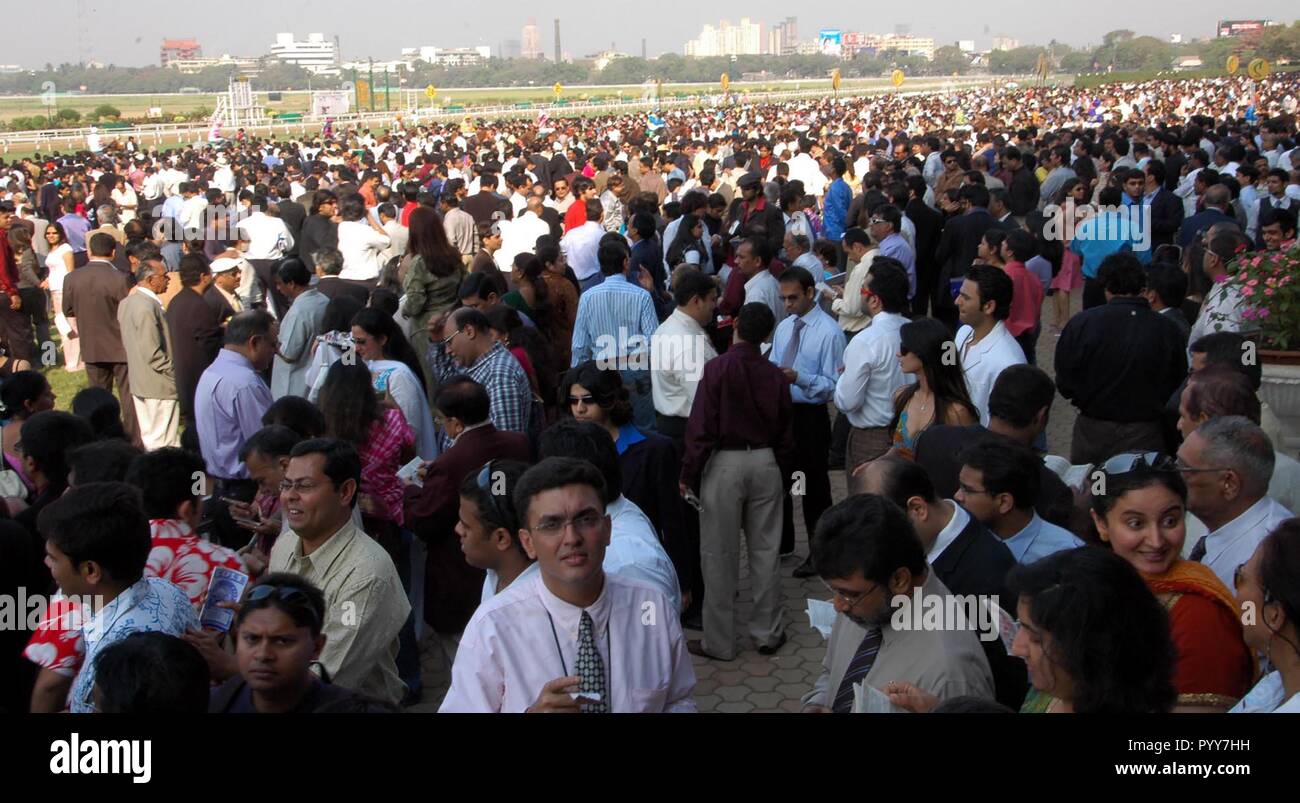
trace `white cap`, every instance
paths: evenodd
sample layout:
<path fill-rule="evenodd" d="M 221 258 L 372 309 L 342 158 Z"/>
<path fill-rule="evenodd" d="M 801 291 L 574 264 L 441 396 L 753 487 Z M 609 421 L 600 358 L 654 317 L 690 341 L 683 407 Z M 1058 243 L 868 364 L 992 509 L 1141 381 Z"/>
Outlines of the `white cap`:
<path fill-rule="evenodd" d="M 211 266 L 211 270 L 213 274 L 223 273 L 232 270 L 244 267 L 244 260 L 239 258 L 227 257 L 220 257 L 212 261 Z"/>

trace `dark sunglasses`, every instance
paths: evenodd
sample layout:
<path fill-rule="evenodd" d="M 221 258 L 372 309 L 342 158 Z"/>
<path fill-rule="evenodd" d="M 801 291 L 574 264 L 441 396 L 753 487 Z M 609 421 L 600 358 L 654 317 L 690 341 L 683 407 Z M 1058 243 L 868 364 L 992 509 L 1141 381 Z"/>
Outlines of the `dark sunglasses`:
<path fill-rule="evenodd" d="M 496 496 L 491 489 L 491 482 L 493 461 L 489 460 L 480 470 L 476 478 L 476 484 L 480 491 L 488 497 L 496 521 L 507 521 L 507 518 L 501 510 L 496 500 Z"/>
<path fill-rule="evenodd" d="M 1158 452 L 1143 452 L 1139 453 L 1125 453 L 1113 456 L 1102 464 L 1102 470 L 1108 475 L 1115 476 L 1142 470 L 1165 471 L 1176 472 L 1178 468 L 1177 461 L 1173 456 Z"/>
<path fill-rule="evenodd" d="M 595 400 L 594 396 L 589 394 L 589 395 L 580 396 L 570 395 L 567 400 L 569 405 L 572 406 L 581 402 L 588 405 L 594 404 Z"/>
<path fill-rule="evenodd" d="M 305 591 L 295 586 L 258 585 L 251 588 L 244 602 L 256 602 L 275 597 L 289 606 L 309 613 L 312 619 L 317 625 L 321 624 L 321 616 Z"/>

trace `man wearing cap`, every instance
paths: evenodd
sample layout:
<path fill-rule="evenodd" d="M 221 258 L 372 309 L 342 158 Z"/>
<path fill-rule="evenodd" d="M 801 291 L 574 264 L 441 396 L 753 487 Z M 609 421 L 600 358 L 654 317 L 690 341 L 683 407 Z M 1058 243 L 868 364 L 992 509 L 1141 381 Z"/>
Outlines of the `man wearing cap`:
<path fill-rule="evenodd" d="M 223 326 L 234 315 L 244 310 L 244 305 L 237 292 L 241 282 L 242 274 L 247 264 L 241 257 L 223 256 L 216 259 L 211 263 L 212 281 L 202 293 L 203 299 L 211 310 L 217 315 L 219 325 Z"/>
<path fill-rule="evenodd" d="M 738 182 L 742 197 L 732 202 L 724 228 L 726 237 L 733 243 L 753 237 L 759 237 L 767 242 L 769 253 L 775 254 L 780 250 L 784 237 L 784 217 L 778 206 L 768 204 L 762 193 L 760 178 L 753 174 L 744 174 Z"/>

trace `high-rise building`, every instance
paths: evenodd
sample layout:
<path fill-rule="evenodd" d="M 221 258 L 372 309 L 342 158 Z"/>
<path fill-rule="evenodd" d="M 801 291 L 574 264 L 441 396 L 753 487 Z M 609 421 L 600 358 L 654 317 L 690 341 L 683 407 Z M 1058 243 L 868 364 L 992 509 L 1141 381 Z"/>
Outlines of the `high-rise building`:
<path fill-rule="evenodd" d="M 275 43 L 270 46 L 271 56 L 283 62 L 300 66 L 311 72 L 334 71 L 338 64 L 338 50 L 336 42 L 326 39 L 322 33 L 310 33 L 305 41 L 294 39 L 293 33 L 277 33 Z"/>
<path fill-rule="evenodd" d="M 506 59 L 528 58 L 527 54 L 523 51 L 520 40 L 516 39 L 508 39 L 500 42 L 500 54 L 501 58 Z"/>
<path fill-rule="evenodd" d="M 1001 36 L 995 36 L 992 40 L 992 50 L 997 51 L 1004 51 L 1013 50 L 1019 47 L 1019 43 L 1017 39 L 1011 37 Z"/>
<path fill-rule="evenodd" d="M 755 55 L 767 52 L 762 23 L 751 23 L 750 18 L 746 17 L 740 20 L 739 24 L 734 26 L 727 20 L 722 20 L 717 28 L 707 24 L 703 26 L 702 32 L 697 39 L 687 42 L 685 46 L 685 55 L 696 57 L 742 55 Z"/>
<path fill-rule="evenodd" d="M 200 58 L 202 54 L 201 47 L 196 39 L 163 39 L 160 51 L 160 65 L 166 67 L 176 60 L 187 60 Z"/>
<path fill-rule="evenodd" d="M 521 57 L 525 59 L 537 59 L 543 57 L 538 30 L 535 19 L 529 19 L 527 23 L 522 29 L 521 40 Z"/>

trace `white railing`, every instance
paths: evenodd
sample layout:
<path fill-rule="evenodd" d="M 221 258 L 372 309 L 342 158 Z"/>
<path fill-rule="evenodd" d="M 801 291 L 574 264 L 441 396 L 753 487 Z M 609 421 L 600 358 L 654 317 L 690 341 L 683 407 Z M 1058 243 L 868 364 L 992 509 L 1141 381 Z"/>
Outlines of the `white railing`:
<path fill-rule="evenodd" d="M 409 123 L 440 122 L 473 118 L 529 117 L 545 111 L 551 119 L 579 115 L 618 113 L 714 103 L 721 99 L 721 92 L 660 99 L 629 99 L 594 101 L 575 100 L 562 104 L 529 104 L 469 106 L 453 111 L 437 107 L 354 113 L 331 118 L 338 128 L 392 123 L 399 119 Z M 161 123 L 109 129 L 97 128 L 96 132 L 105 143 L 132 137 L 143 147 L 207 142 L 211 122 L 197 123 Z M 0 152 L 7 154 L 12 150 L 37 151 L 56 150 L 83 151 L 91 128 L 87 127 L 0 133 Z M 299 119 L 283 121 L 269 120 L 263 123 L 243 126 L 250 132 L 304 136 L 319 131 L 325 122 L 325 117 L 305 114 Z M 901 94 L 909 95 L 990 83 L 997 79 L 988 76 L 968 77 L 924 77 L 911 79 L 914 84 L 927 85 Z M 804 98 L 825 98 L 826 89 L 758 92 L 732 96 L 732 102 L 763 103 Z M 851 87 L 840 91 L 839 95 L 851 97 L 891 92 L 889 87 Z M 1004 82 L 1013 76 L 999 76 Z"/>

